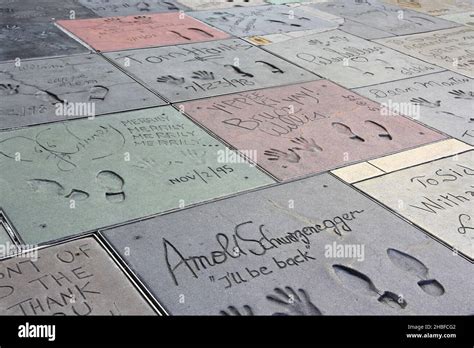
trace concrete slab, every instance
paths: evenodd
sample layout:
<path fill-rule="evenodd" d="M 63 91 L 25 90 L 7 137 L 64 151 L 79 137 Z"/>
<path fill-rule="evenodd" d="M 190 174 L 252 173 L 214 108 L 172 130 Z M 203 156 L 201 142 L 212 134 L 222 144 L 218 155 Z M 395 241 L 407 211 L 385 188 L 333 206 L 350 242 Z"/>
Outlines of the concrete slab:
<path fill-rule="evenodd" d="M 316 3 L 329 1 L 331 0 L 267 0 L 267 3 L 274 4 L 287 4 L 291 6 L 298 6 L 303 5 L 309 3 Z"/>
<path fill-rule="evenodd" d="M 285 180 L 328 170 L 351 163 L 443 139 L 444 136 L 401 116 L 383 116 L 379 105 L 355 94 L 327 80 L 313 82 L 231 95 L 184 103 L 184 111 L 198 122 L 244 153 L 257 151 L 257 163 L 280 180 Z"/>
<path fill-rule="evenodd" d="M 473 79 L 448 71 L 437 73 L 358 89 L 354 91 L 381 104 L 387 109 L 404 114 L 470 144 L 474 146 L 474 117 L 473 113 L 474 105 Z"/>
<path fill-rule="evenodd" d="M 454 155 L 474 149 L 473 147 L 455 139 L 448 139 L 391 155 L 385 156 L 364 162 L 334 170 L 332 173 L 348 183 L 353 183 L 368 179 L 373 177 L 403 169 Z"/>
<path fill-rule="evenodd" d="M 469 151 L 458 155 L 395 172 L 379 177 L 355 184 L 355 186 L 373 197 L 424 229 L 447 245 L 474 260 L 474 227 L 473 223 L 474 199 L 474 151 Z"/>
<path fill-rule="evenodd" d="M 431 63 L 459 73 L 469 77 L 474 78 L 473 58 L 474 58 L 471 48 L 474 44 L 474 28 L 464 26 L 464 27 L 442 30 L 428 33 L 411 35 L 402 37 L 381 39 L 376 41 L 413 57 L 417 57 Z"/>
<path fill-rule="evenodd" d="M 448 139 L 443 141 L 438 142 L 419 147 L 415 149 L 404 151 L 397 154 L 386 156 L 368 161 L 369 163 L 386 172 L 391 172 L 439 159 L 474 149 L 473 147 L 455 139 Z"/>
<path fill-rule="evenodd" d="M 360 87 L 385 82 L 441 71 L 442 69 L 375 43 L 357 37 L 339 30 L 332 30 L 280 43 L 265 45 L 264 49 L 276 54 L 296 64 L 348 88 Z"/>
<path fill-rule="evenodd" d="M 395 36 L 396 35 L 379 29 L 370 27 L 370 28 L 363 24 L 349 19 L 345 19 L 343 23 L 339 25 L 339 29 L 345 32 L 356 36 L 365 39 L 370 40 Z"/>
<path fill-rule="evenodd" d="M 96 14 L 80 4 L 75 0 L 63 0 L 59 1 L 51 0 L 0 0 L 0 23 L 5 24 L 12 24 L 16 23 L 25 25 L 31 23 L 51 23 L 57 20 L 64 19 L 62 20 L 85 18 L 94 18 L 98 16 Z"/>
<path fill-rule="evenodd" d="M 74 40 L 50 23 L 19 23 L 7 24 L 0 22 L 0 40 L 2 44 L 0 47 L 0 61 L 11 61 L 19 59 L 24 59 L 41 57 L 62 56 L 70 55 L 89 52 L 89 50 Z"/>
<path fill-rule="evenodd" d="M 311 7 L 307 6 L 297 6 L 300 10 L 310 14 L 310 16 L 322 19 L 332 23 L 332 25 L 322 26 L 315 29 L 294 31 L 283 32 L 275 34 L 261 35 L 257 35 L 246 37 L 244 39 L 258 46 L 290 40 L 292 40 L 297 37 L 305 36 L 329 30 L 333 30 L 338 28 L 344 21 L 344 18 L 332 15 L 326 12 L 323 12 Z"/>
<path fill-rule="evenodd" d="M 380 175 L 386 173 L 368 162 L 362 162 L 355 164 L 340 168 L 332 171 L 332 173 L 343 180 L 348 183 L 353 183 Z"/>
<path fill-rule="evenodd" d="M 440 16 L 440 18 L 441 18 L 455 22 L 465 25 L 470 26 L 474 26 L 474 11 L 469 11 L 471 12 L 465 12 L 461 13 L 451 14 Z"/>
<path fill-rule="evenodd" d="M 230 39 L 210 42 L 186 45 L 109 53 L 105 55 L 121 66 L 149 87 L 172 102 L 177 102 L 274 86 L 320 79 L 319 77 L 293 65 L 240 39 Z"/>
<path fill-rule="evenodd" d="M 275 5 L 273 6 L 236 7 L 222 11 L 203 11 L 191 12 L 190 15 L 206 23 L 231 34 L 238 37 L 242 37 L 260 35 L 265 35 L 288 32 L 330 28 L 334 28 L 335 23 L 321 18 L 309 12 L 283 5 Z"/>
<path fill-rule="evenodd" d="M 0 129 L 18 127 L 76 118 L 85 117 L 154 106 L 165 105 L 164 101 L 140 85 L 102 57 L 95 54 L 87 54 L 60 58 L 29 60 L 21 61 L 18 67 L 14 62 L 0 64 Z"/>
<path fill-rule="evenodd" d="M 92 238 L 85 238 L 39 250 L 34 250 L 20 256 L 0 261 L 0 274 L 2 279 L 0 311 L 2 315 L 75 315 L 79 316 L 90 315 L 156 315 L 154 311 L 122 271 L 108 255 L 104 249 Z"/>
<path fill-rule="evenodd" d="M 80 233 L 213 199 L 272 183 L 270 178 L 238 157 L 172 107 L 168 106 L 114 114 L 90 119 L 74 120 L 12 131 L 0 131 L 0 171 L 2 175 L 0 189 L 0 204 L 13 225 L 26 243 L 37 244 L 59 239 Z"/>
<path fill-rule="evenodd" d="M 381 30 L 397 35 L 405 35 L 455 27 L 459 24 L 418 12 L 383 3 L 379 1 L 375 0 L 360 1 L 356 0 L 335 0 L 335 1 L 319 3 L 310 5 L 320 10 L 328 12 L 335 15 L 340 16 L 365 25 L 368 29 L 373 28 Z"/>
<path fill-rule="evenodd" d="M 68 21 L 59 21 L 56 23 L 83 42 L 96 50 L 105 52 L 148 47 L 172 45 L 187 43 L 207 41 L 222 39 L 229 37 L 229 35 L 211 27 L 181 12 L 172 12 L 168 13 L 159 13 L 136 16 L 109 17 L 105 18 Z"/>
<path fill-rule="evenodd" d="M 338 28 L 338 24 L 334 23 L 333 27 L 329 28 L 300 31 L 290 32 L 286 33 L 265 35 L 253 36 L 242 38 L 245 40 L 257 46 L 267 45 L 269 44 L 282 42 L 294 39 L 300 37 L 319 33 L 323 31 L 329 30 L 333 30 Z"/>
<path fill-rule="evenodd" d="M 433 16 L 437 16 L 462 12 L 472 10 L 474 10 L 474 3 L 470 0 L 380 0 L 383 2 L 388 4 L 395 5 L 400 7 L 428 14 Z"/>
<path fill-rule="evenodd" d="M 148 220 L 110 229 L 102 232 L 170 314 L 178 315 L 237 315 L 335 315 L 468 314 L 473 312 L 471 277 L 466 272 L 469 262 L 451 252 L 425 234 L 328 174 L 318 176 L 208 204 Z"/>
<path fill-rule="evenodd" d="M 138 0 L 116 0 L 112 1 L 108 0 L 78 0 L 82 5 L 88 8 L 101 17 L 108 17 L 132 15 L 141 15 L 150 13 L 167 12 L 171 12 L 189 9 L 175 0 L 148 0 L 144 1 Z"/>
<path fill-rule="evenodd" d="M 191 9 L 195 10 L 218 9 L 235 7 L 236 6 L 240 7 L 243 6 L 254 6 L 267 4 L 265 0 L 224 0 L 226 1 L 218 0 L 176 0 L 181 4 L 185 5 Z"/>

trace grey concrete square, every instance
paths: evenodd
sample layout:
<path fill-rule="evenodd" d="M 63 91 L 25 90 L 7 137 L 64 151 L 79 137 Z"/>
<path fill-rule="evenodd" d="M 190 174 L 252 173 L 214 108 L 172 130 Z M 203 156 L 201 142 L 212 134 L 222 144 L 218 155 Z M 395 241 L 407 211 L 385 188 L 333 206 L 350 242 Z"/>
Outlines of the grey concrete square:
<path fill-rule="evenodd" d="M 360 189 L 386 205 L 419 226 L 420 226 L 452 248 L 453 253 L 462 253 L 474 261 L 474 151 L 469 151 L 464 153 L 442 159 L 384 175 L 354 184 Z M 387 191 L 387 187 L 393 188 Z"/>
<path fill-rule="evenodd" d="M 246 194 L 167 215 L 102 231 L 104 236 L 143 281 L 170 314 L 287 315 L 331 315 L 472 314 L 474 310 L 471 276 L 467 271 L 471 266 L 468 261 L 458 256 L 414 227 L 328 174 L 318 176 Z"/>
<path fill-rule="evenodd" d="M 26 315 L 30 316 L 57 315 L 156 315 L 153 309 L 113 260 L 94 238 L 89 237 L 50 247 L 39 250 L 31 250 L 16 257 L 0 261 L 1 294 L 0 311 L 1 315 Z"/>
<path fill-rule="evenodd" d="M 426 32 L 460 26 L 460 24 L 418 12 L 380 2 L 376 0 L 334 0 L 332 1 L 313 4 L 309 5 L 323 11 L 352 20 L 366 26 L 368 32 L 373 28 L 387 32 L 396 35 L 402 35 Z"/>
<path fill-rule="evenodd" d="M 12 62 L 0 64 L 0 129 L 17 127 L 90 116 L 155 106 L 166 105 L 163 100 L 136 82 L 101 56 L 94 54 L 85 54 L 60 58 L 40 59 L 21 61 L 19 65 Z"/>
<path fill-rule="evenodd" d="M 334 28 L 335 23 L 325 20 L 305 11 L 295 8 L 282 5 L 275 5 L 271 6 L 239 7 L 223 10 L 190 12 L 190 15 L 206 23 L 231 34 L 238 37 L 242 37 L 258 35 L 264 35 L 316 29 Z"/>
<path fill-rule="evenodd" d="M 140 0 L 116 0 L 112 1 L 106 0 L 78 0 L 79 3 L 91 10 L 98 15 L 102 17 L 125 16 L 129 15 L 142 14 L 161 12 L 170 12 L 175 11 L 185 10 L 189 9 L 175 0 L 148 0 L 144 1 Z"/>
<path fill-rule="evenodd" d="M 95 13 L 83 6 L 76 0 L 0 0 L 0 23 L 10 23 L 8 24 L 19 23 L 27 24 L 30 23 L 51 23 L 56 20 L 65 19 L 74 19 L 93 18 L 98 16 Z"/>
<path fill-rule="evenodd" d="M 474 146 L 474 100 L 473 79 L 448 71 L 382 84 L 356 89 L 355 92 L 382 104 L 386 110 L 390 110 L 407 115 L 458 139 Z"/>
<path fill-rule="evenodd" d="M 105 55 L 125 69 L 149 87 L 172 102 L 178 102 L 238 92 L 320 79 L 319 77 L 279 58 L 241 39 L 228 39 L 202 43 L 106 53 Z"/>
<path fill-rule="evenodd" d="M 245 6 L 250 6 L 265 5 L 267 1 L 263 0 L 176 0 L 181 4 L 183 4 L 194 10 L 222 9 L 227 8 Z"/>
<path fill-rule="evenodd" d="M 18 59 L 22 59 L 42 57 L 63 56 L 89 52 L 88 49 L 64 33 L 51 23 L 40 23 L 16 22 L 9 24 L 0 21 L 0 61 L 12 61 Z"/>
<path fill-rule="evenodd" d="M 61 239 L 100 228 L 152 215 L 274 183 L 270 177 L 250 165 L 171 106 L 164 106 L 102 116 L 92 119 L 81 119 L 0 132 L 0 206 L 26 244 L 39 244 Z"/>
<path fill-rule="evenodd" d="M 377 43 L 366 40 L 344 32 L 340 30 L 331 30 L 278 43 L 262 46 L 267 50 L 311 71 L 348 88 L 354 88 L 421 75 L 444 70 L 436 66 L 393 50 Z"/>

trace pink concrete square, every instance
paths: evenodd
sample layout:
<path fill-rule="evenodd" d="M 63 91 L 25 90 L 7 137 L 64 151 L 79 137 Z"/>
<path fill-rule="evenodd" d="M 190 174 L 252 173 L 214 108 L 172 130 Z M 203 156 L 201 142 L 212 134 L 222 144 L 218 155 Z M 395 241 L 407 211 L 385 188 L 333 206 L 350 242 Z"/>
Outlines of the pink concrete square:
<path fill-rule="evenodd" d="M 333 169 L 352 163 L 373 158 L 436 141 L 446 137 L 403 116 L 391 114 L 382 109 L 380 105 L 326 80 L 312 82 L 282 87 L 265 89 L 184 103 L 184 111 L 191 117 L 240 151 L 278 179 L 285 180 Z"/>
<path fill-rule="evenodd" d="M 91 47 L 98 51 L 115 51 L 129 49 L 171 45 L 215 40 L 229 38 L 228 34 L 213 28 L 187 15 L 177 12 L 165 13 L 150 14 L 138 16 L 128 16 L 88 19 L 74 20 L 62 20 L 57 22 L 58 25 Z"/>

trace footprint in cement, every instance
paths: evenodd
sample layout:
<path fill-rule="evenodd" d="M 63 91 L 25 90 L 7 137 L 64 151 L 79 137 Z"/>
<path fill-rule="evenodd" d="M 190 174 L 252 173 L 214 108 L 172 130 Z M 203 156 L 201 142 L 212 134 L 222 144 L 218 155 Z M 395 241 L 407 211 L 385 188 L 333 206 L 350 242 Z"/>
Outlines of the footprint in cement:
<path fill-rule="evenodd" d="M 96 177 L 96 181 L 102 188 L 106 190 L 105 195 L 106 200 L 112 203 L 120 203 L 124 201 L 126 197 L 125 193 L 124 193 L 123 189 L 125 182 L 122 177 L 113 171 L 106 170 L 98 173 Z"/>
<path fill-rule="evenodd" d="M 390 291 L 385 291 L 382 293 L 374 284 L 368 276 L 352 268 L 338 264 L 334 264 L 333 268 L 336 274 L 345 286 L 357 292 L 359 292 L 369 296 L 377 296 L 379 302 L 394 308 L 404 309 L 407 305 L 407 303 L 400 294 L 398 295 Z"/>
<path fill-rule="evenodd" d="M 53 180 L 45 179 L 32 179 L 27 181 L 28 185 L 35 193 L 54 195 L 54 196 L 63 197 L 77 201 L 81 201 L 85 200 L 90 196 L 87 192 L 80 190 L 76 189 L 72 189 L 66 196 L 65 192 L 65 188 L 58 182 Z"/>
<path fill-rule="evenodd" d="M 397 267 L 421 279 L 417 282 L 418 286 L 426 293 L 432 296 L 442 296 L 445 292 L 445 290 L 441 283 L 435 279 L 430 279 L 429 275 L 429 271 L 428 267 L 424 265 L 421 261 L 410 255 L 395 249 L 389 248 L 387 250 L 387 254 L 392 263 Z"/>

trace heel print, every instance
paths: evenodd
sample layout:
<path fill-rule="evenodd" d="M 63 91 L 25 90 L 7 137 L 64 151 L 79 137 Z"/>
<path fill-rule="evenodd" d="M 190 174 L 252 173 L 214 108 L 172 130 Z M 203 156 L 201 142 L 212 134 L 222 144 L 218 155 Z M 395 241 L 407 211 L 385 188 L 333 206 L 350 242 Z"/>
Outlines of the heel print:
<path fill-rule="evenodd" d="M 378 135 L 379 137 L 384 139 L 387 140 L 393 140 L 393 138 L 386 128 L 380 124 L 374 121 L 368 120 L 366 120 L 365 123 L 368 124 L 372 125 L 380 132 Z"/>
<path fill-rule="evenodd" d="M 421 279 L 421 280 L 417 282 L 418 286 L 426 293 L 432 296 L 442 296 L 445 292 L 445 290 L 441 283 L 434 279 L 429 279 L 429 271 L 428 267 L 424 265 L 421 261 L 412 256 L 395 249 L 389 248 L 387 250 L 387 254 L 392 263 L 399 268 Z"/>
<path fill-rule="evenodd" d="M 348 136 L 351 140 L 354 140 L 360 142 L 365 142 L 365 140 L 361 137 L 352 132 L 351 128 L 344 124 L 339 122 L 333 122 L 332 125 L 336 130 L 338 132 L 341 134 Z"/>
<path fill-rule="evenodd" d="M 356 270 L 346 266 L 338 264 L 334 264 L 333 268 L 336 274 L 343 283 L 348 287 L 357 292 L 360 292 L 370 296 L 376 296 L 378 301 L 393 308 L 399 308 L 404 309 L 407 305 L 407 303 L 402 296 L 389 291 L 382 292 L 379 290 L 368 276 Z"/>

